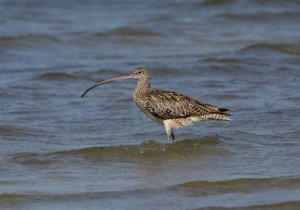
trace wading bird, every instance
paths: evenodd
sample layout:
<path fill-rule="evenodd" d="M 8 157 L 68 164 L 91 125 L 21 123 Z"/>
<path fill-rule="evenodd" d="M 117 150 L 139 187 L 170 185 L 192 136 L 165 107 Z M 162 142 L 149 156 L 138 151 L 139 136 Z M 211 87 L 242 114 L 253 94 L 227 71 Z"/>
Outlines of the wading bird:
<path fill-rule="evenodd" d="M 138 80 L 137 85 L 134 91 L 133 98 L 138 107 L 148 116 L 155 121 L 164 124 L 166 132 L 168 136 L 168 143 L 174 142 L 175 138 L 173 131 L 174 129 L 188 126 L 203 120 L 222 120 L 229 121 L 230 119 L 228 113 L 229 109 L 223 108 L 219 108 L 213 105 L 204 103 L 201 102 L 192 98 L 176 92 L 150 88 L 150 74 L 146 68 L 137 68 L 133 73 L 113 78 L 99 82 L 86 90 L 80 97 L 84 97 L 88 91 L 98 86 L 111 81 L 126 79 L 134 79 Z"/>

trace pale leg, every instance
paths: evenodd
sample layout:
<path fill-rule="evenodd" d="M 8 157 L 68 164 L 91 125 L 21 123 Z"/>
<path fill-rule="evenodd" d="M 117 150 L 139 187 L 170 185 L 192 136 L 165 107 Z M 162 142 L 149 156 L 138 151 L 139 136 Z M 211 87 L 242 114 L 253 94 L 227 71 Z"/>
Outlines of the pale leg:
<path fill-rule="evenodd" d="M 168 142 L 171 143 L 175 140 L 175 137 L 173 131 L 172 125 L 172 121 L 170 120 L 165 120 L 163 121 L 165 128 L 166 132 L 168 136 Z"/>

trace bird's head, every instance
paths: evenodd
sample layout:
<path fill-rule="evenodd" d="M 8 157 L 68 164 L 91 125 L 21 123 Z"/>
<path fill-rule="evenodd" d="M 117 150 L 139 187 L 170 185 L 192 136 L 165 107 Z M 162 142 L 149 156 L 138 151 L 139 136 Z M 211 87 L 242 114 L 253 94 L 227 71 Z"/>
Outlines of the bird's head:
<path fill-rule="evenodd" d="M 134 73 L 129 74 L 131 75 L 131 78 L 138 79 L 138 80 L 145 79 L 151 76 L 150 75 L 150 74 L 148 70 L 144 68 L 141 67 L 136 69 L 132 72 Z"/>
<path fill-rule="evenodd" d="M 150 78 L 150 74 L 147 69 L 143 68 L 136 68 L 131 74 L 127 74 L 122 76 L 116 77 L 99 82 L 87 89 L 81 96 L 81 97 L 85 97 L 83 96 L 92 89 L 96 87 L 105 83 L 114 81 L 118 80 L 127 79 L 136 79 L 140 81 L 148 81 Z"/>

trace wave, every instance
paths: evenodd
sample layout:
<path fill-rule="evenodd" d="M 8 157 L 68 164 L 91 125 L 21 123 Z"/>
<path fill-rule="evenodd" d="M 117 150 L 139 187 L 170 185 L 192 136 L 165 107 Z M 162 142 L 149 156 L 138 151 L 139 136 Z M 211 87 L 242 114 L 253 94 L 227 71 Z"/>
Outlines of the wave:
<path fill-rule="evenodd" d="M 31 130 L 31 129 L 19 127 L 11 126 L 0 126 L 0 135 L 7 136 L 36 136 L 35 131 Z"/>
<path fill-rule="evenodd" d="M 235 21 L 233 20 L 240 21 L 248 21 L 252 22 L 263 21 L 278 21 L 287 20 L 296 21 L 300 19 L 300 14 L 297 12 L 276 12 L 278 13 L 270 12 L 260 12 L 262 13 L 246 14 L 239 14 L 227 13 L 216 16 L 223 19 L 228 19 L 231 21 Z"/>
<path fill-rule="evenodd" d="M 12 162 L 15 162 L 23 164 L 23 165 L 38 166 L 53 164 L 55 164 L 61 162 L 59 159 L 55 159 L 47 157 L 43 157 L 43 155 L 35 153 L 19 153 L 21 154 L 14 155 L 11 159 Z"/>
<path fill-rule="evenodd" d="M 43 154 L 39 153 L 22 153 L 12 156 L 11 161 L 21 164 L 28 165 L 55 164 L 61 161 L 67 161 L 76 163 L 78 160 L 89 161 L 138 161 L 151 160 L 155 161 L 174 160 L 182 158 L 188 158 L 211 155 L 215 156 L 220 155 L 224 156 L 229 153 L 223 149 L 216 147 L 221 141 L 214 137 L 206 137 L 198 140 L 185 140 L 177 141 L 171 144 L 163 144 L 153 140 L 146 141 L 137 145 L 126 145 L 102 147 L 91 147 L 72 150 L 67 150 Z"/>
<path fill-rule="evenodd" d="M 281 202 L 272 204 L 258 205 L 254 205 L 235 207 L 210 207 L 200 208 L 199 210 L 203 209 L 208 210 L 228 210 L 226 209 L 235 210 L 263 210 L 261 209 L 268 210 L 272 210 L 277 209 L 284 210 L 299 209 L 300 207 L 300 201 L 287 201 L 285 202 Z"/>
<path fill-rule="evenodd" d="M 182 140 L 176 141 L 171 144 L 163 144 L 158 142 L 154 140 L 149 140 L 142 143 L 138 145 L 123 145 L 119 146 L 101 147 L 94 147 L 81 149 L 77 150 L 57 152 L 56 154 L 83 154 L 99 152 L 100 153 L 126 153 L 143 155 L 146 154 L 162 154 L 166 152 L 176 153 L 180 153 L 185 152 L 182 150 L 190 150 L 188 151 L 200 149 L 206 145 L 212 145 L 219 144 L 221 141 L 214 137 L 207 137 L 197 140 Z"/>
<path fill-rule="evenodd" d="M 45 73 L 40 75 L 36 77 L 36 79 L 43 80 L 76 80 L 79 78 L 76 76 L 68 73 L 52 72 L 48 72 L 50 73 Z"/>
<path fill-rule="evenodd" d="M 162 36 L 162 34 L 158 32 L 152 30 L 141 28 L 125 27 L 121 27 L 107 32 L 100 32 L 94 33 L 94 36 L 98 37 L 109 36 Z"/>
<path fill-rule="evenodd" d="M 237 58 L 219 58 L 215 57 L 213 58 L 205 58 L 202 60 L 203 62 L 218 63 L 234 63 L 239 64 L 245 62 L 241 59 Z"/>
<path fill-rule="evenodd" d="M 61 41 L 57 38 L 53 36 L 42 34 L 25 34 L 27 35 L 11 36 L 0 36 L 0 43 L 9 43 L 23 41 L 31 41 L 35 42 L 40 41 L 57 42 Z"/>
<path fill-rule="evenodd" d="M 18 206 L 25 203 L 29 205 L 31 201 L 36 204 L 40 202 L 44 203 L 47 202 L 56 202 L 57 204 L 67 202 L 65 201 L 71 202 L 75 202 L 74 205 L 80 200 L 91 200 L 95 199 L 100 201 L 104 199 L 110 199 L 108 198 L 114 199 L 122 197 L 131 196 L 137 196 L 141 199 L 145 199 L 144 197 L 154 196 L 159 194 L 164 195 L 163 192 L 156 190 L 134 190 L 132 191 L 128 191 L 106 192 L 100 192 L 90 193 L 90 192 L 78 194 L 67 194 L 63 195 L 59 194 L 0 194 L 0 207 L 8 207 Z M 198 208 L 199 210 L 203 209 L 212 210 L 218 209 L 222 210 L 231 209 L 251 210 L 266 209 L 300 209 L 300 201 L 296 200 L 297 201 L 287 201 L 269 204 L 253 205 L 242 206 L 234 207 L 224 207 L 220 206 L 216 207 L 211 206 L 211 207 Z M 169 191 L 172 192 L 172 190 Z"/>
<path fill-rule="evenodd" d="M 230 192 L 254 192 L 258 190 L 262 190 L 274 187 L 285 188 L 300 188 L 300 177 L 293 178 L 289 177 L 285 177 L 283 178 L 245 178 L 237 179 L 222 181 L 193 181 L 173 186 L 172 187 L 174 188 L 190 190 L 208 190 L 208 189 L 212 192 L 223 192 L 221 193 Z"/>
<path fill-rule="evenodd" d="M 210 6 L 208 7 L 215 6 L 221 6 L 230 5 L 234 3 L 236 1 L 234 0 L 203 0 L 205 1 L 201 1 L 203 2 L 197 5 L 202 6 Z"/>
<path fill-rule="evenodd" d="M 282 53 L 289 54 L 300 55 L 300 45 L 294 44 L 283 44 L 277 43 L 279 44 L 261 43 L 256 44 L 250 45 L 238 51 L 244 51 L 257 50 L 261 51 L 262 50 L 269 50 Z"/>
<path fill-rule="evenodd" d="M 59 202 L 58 203 L 72 202 L 76 205 L 79 201 L 96 200 L 100 202 L 106 200 L 121 198 L 119 199 L 137 198 L 141 201 L 153 200 L 155 197 L 159 197 L 168 199 L 168 195 L 176 198 L 177 194 L 173 194 L 180 192 L 180 196 L 189 198 L 190 199 L 199 199 L 211 196 L 225 194 L 232 194 L 237 193 L 237 200 L 239 193 L 246 194 L 263 194 L 264 197 L 267 192 L 272 192 L 279 189 L 291 189 L 292 191 L 295 189 L 299 189 L 300 183 L 300 177 L 279 177 L 277 178 L 238 179 L 219 181 L 210 181 L 212 182 L 198 180 L 192 182 L 188 182 L 176 185 L 171 185 L 158 188 L 138 188 L 126 190 L 97 191 L 93 192 L 87 191 L 83 191 L 75 193 L 68 193 L 64 194 L 56 193 L 50 194 L 35 192 L 37 193 L 20 193 L 0 194 L 0 207 L 18 205 L 31 202 L 35 204 L 47 202 Z M 241 206 L 223 207 L 222 205 L 207 207 L 204 209 L 276 209 L 295 209 L 300 207 L 300 201 L 291 199 L 273 202 L 266 200 L 265 203 L 259 204 L 254 203 L 254 204 L 249 203 L 245 206 Z"/>

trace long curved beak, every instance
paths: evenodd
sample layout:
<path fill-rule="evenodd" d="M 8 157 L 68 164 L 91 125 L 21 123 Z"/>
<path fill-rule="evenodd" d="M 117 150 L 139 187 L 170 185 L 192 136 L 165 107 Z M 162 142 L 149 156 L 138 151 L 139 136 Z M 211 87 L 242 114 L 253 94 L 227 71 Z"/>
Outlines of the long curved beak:
<path fill-rule="evenodd" d="M 116 77 L 102 81 L 97 83 L 86 90 L 85 91 L 81 96 L 82 97 L 84 97 L 87 93 L 88 92 L 94 88 L 105 83 L 106 83 L 118 80 L 127 79 L 132 78 L 132 75 L 130 74 L 126 74 L 128 75 L 124 75 L 122 76 Z"/>

